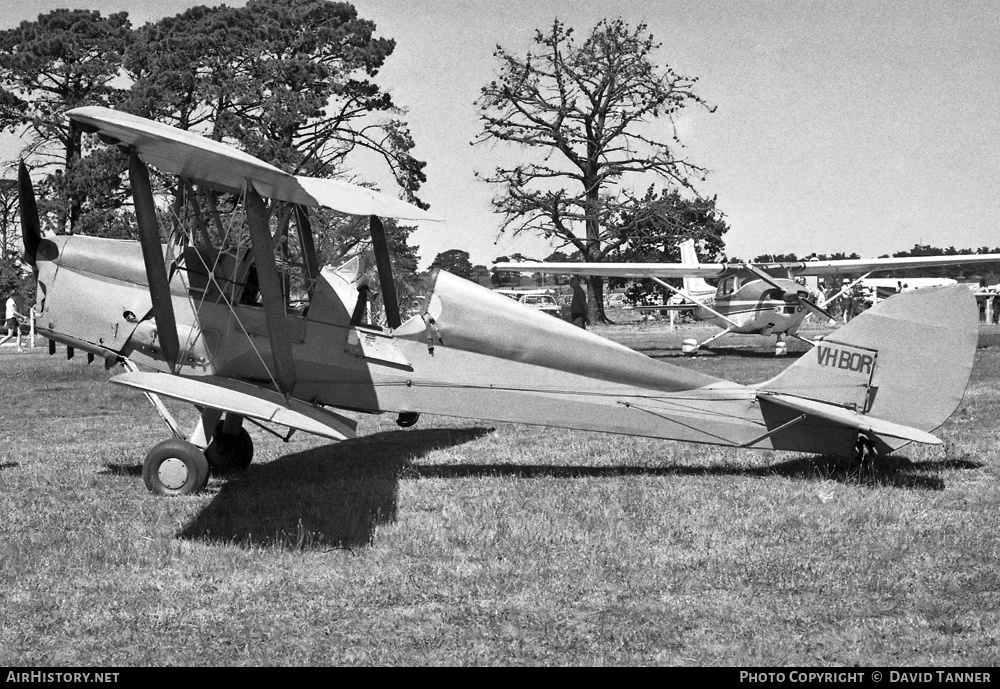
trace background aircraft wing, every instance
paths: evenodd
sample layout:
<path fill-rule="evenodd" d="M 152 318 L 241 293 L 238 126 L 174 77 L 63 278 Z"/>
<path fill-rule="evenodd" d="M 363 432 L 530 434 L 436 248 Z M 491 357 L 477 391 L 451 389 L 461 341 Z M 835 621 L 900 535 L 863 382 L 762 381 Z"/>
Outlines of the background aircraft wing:
<path fill-rule="evenodd" d="M 741 263 L 643 263 L 504 262 L 493 264 L 494 271 L 537 272 L 552 274 L 572 274 L 588 276 L 647 278 L 717 277 L 723 272 L 741 267 Z M 915 268 L 1000 263 L 1000 254 L 966 254 L 960 255 L 867 259 L 827 260 L 762 263 L 751 263 L 745 265 L 765 271 L 786 271 L 795 275 L 826 277 Z"/>
<path fill-rule="evenodd" d="M 892 258 L 806 261 L 772 264 L 755 264 L 766 270 L 770 267 L 780 266 L 797 275 L 825 277 L 845 275 L 855 275 L 877 271 L 896 270 L 924 267 L 933 267 L 995 263 L 1000 263 L 1000 254 L 967 254 L 961 255 Z"/>
<path fill-rule="evenodd" d="M 552 274 L 638 278 L 655 277 L 666 278 L 698 277 L 709 278 L 718 276 L 726 270 L 726 264 L 638 263 L 594 263 L 566 262 L 562 263 L 536 262 L 504 262 L 494 264 L 493 269 L 499 271 L 528 272 L 538 272 Z"/>
<path fill-rule="evenodd" d="M 112 383 L 231 413 L 300 430 L 331 439 L 340 440 L 356 437 L 356 422 L 326 409 L 318 408 L 296 399 L 286 400 L 281 394 L 244 382 L 216 376 L 187 378 L 164 373 L 148 372 L 128 372 L 109 379 Z"/>
<path fill-rule="evenodd" d="M 435 216 L 406 202 L 386 194 L 338 180 L 314 178 L 289 174 L 228 144 L 161 123 L 99 106 L 89 106 L 70 110 L 67 114 L 78 128 L 97 135 L 108 144 L 125 144 L 134 148 L 145 162 L 166 173 L 185 177 L 224 192 L 241 195 L 249 178 L 261 196 L 308 206 L 322 206 L 353 215 L 374 215 L 410 220 L 440 220 Z"/>

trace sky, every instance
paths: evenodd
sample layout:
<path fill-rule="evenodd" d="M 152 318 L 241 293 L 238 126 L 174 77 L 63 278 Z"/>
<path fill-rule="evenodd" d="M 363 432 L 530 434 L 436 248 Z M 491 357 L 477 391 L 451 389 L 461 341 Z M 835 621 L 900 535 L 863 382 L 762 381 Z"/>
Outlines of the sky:
<path fill-rule="evenodd" d="M 444 222 L 420 224 L 410 241 L 420 247 L 421 268 L 448 249 L 468 250 L 474 263 L 489 264 L 498 256 L 518 252 L 541 259 L 557 248 L 538 238 L 498 236 L 500 218 L 491 211 L 492 188 L 473 175 L 517 159 L 518 151 L 504 145 L 470 145 L 481 129 L 475 102 L 481 88 L 497 74 L 496 45 L 522 57 L 531 48 L 535 29 L 547 29 L 556 17 L 584 37 L 600 19 L 620 17 L 633 26 L 644 22 L 659 43 L 658 63 L 699 81 L 695 91 L 717 110 L 688 107 L 678 117 L 682 156 L 710 172 L 696 187 L 700 194 L 715 197 L 731 228 L 726 238 L 728 256 L 748 259 L 765 253 L 857 252 L 864 258 L 910 249 L 915 243 L 960 248 L 1000 245 L 1000 4 L 989 0 L 657 0 L 506 0 L 357 0 L 359 16 L 375 21 L 378 35 L 395 39 L 397 47 L 375 80 L 403 107 L 428 179 L 418 194 Z M 0 0 L 0 29 L 58 7 L 97 9 L 104 15 L 127 9 L 134 27 L 204 2 L 181 0 L 34 0 L 28 3 Z M 660 180 L 649 178 L 636 185 L 639 191 Z"/>

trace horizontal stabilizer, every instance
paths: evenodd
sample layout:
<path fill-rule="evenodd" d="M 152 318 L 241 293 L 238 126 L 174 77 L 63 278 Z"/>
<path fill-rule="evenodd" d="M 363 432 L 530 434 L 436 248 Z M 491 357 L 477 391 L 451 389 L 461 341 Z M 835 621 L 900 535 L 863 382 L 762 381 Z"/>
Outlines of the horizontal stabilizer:
<path fill-rule="evenodd" d="M 196 379 L 155 372 L 131 372 L 112 377 L 110 382 L 206 407 L 278 424 L 335 440 L 343 440 L 356 437 L 356 422 L 340 415 L 295 399 L 288 401 L 279 393 L 261 388 L 248 383 L 215 376 L 200 377 Z"/>
<path fill-rule="evenodd" d="M 865 415 L 837 406 L 822 402 L 775 393 L 762 392 L 757 394 L 759 400 L 773 403 L 817 418 L 829 422 L 855 429 L 866 434 L 871 434 L 927 444 L 937 445 L 942 444 L 941 440 L 932 434 L 915 428 Z"/>
<path fill-rule="evenodd" d="M 322 206 L 351 215 L 374 215 L 409 220 L 440 220 L 435 216 L 406 202 L 386 194 L 338 180 L 314 178 L 289 174 L 231 145 L 162 123 L 104 107 L 88 106 L 71 110 L 66 113 L 83 131 L 100 134 L 104 140 L 134 147 L 145 162 L 168 174 L 179 175 L 221 191 L 236 194 L 242 193 L 247 179 L 252 180 L 254 188 L 264 197 L 309 206 Z"/>

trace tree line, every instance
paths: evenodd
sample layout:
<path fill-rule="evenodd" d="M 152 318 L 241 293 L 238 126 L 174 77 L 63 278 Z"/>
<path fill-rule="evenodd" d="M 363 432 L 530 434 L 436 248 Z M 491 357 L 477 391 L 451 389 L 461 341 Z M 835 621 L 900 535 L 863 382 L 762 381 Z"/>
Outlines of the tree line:
<path fill-rule="evenodd" d="M 414 141 L 402 110 L 375 78 L 396 44 L 375 34 L 375 26 L 347 3 L 318 0 L 250 0 L 244 8 L 198 7 L 135 29 L 124 12 L 103 17 L 95 10 L 56 10 L 0 34 L 0 129 L 20 133 L 40 191 L 43 221 L 47 230 L 131 237 L 133 224 L 121 153 L 89 141 L 65 122 L 64 111 L 82 105 L 102 104 L 231 142 L 289 172 L 325 177 L 343 173 L 346 159 L 359 150 L 371 151 L 390 169 L 403 196 L 418 205 L 425 164 L 412 155 Z M 476 174 L 497 191 L 492 204 L 499 217 L 499 233 L 536 233 L 589 260 L 604 260 L 613 255 L 650 259 L 671 256 L 678 240 L 693 236 L 709 258 L 722 251 L 727 227 L 713 200 L 698 196 L 691 179 L 704 177 L 704 170 L 681 155 L 682 145 L 675 132 L 664 141 L 658 134 L 685 106 L 713 110 L 694 92 L 697 79 L 679 74 L 661 60 L 660 47 L 643 23 L 633 26 L 621 19 L 602 20 L 578 41 L 574 30 L 558 20 L 536 34 L 526 55 L 496 46 L 497 77 L 482 87 L 477 102 L 482 130 L 472 143 L 514 145 L 522 163 Z M 347 219 L 327 218 L 319 244 L 325 260 L 334 261 L 364 244 L 363 228 Z M 416 266 L 416 249 L 406 242 L 411 228 L 392 226 L 397 262 Z M 590 282 L 597 298 L 602 290 L 600 281 Z M 180 194 L 162 179 L 166 194 Z"/>
<path fill-rule="evenodd" d="M 322 177 L 343 176 L 349 157 L 362 150 L 372 153 L 389 169 L 404 199 L 426 208 L 418 195 L 426 165 L 411 154 L 414 144 L 403 110 L 374 79 L 395 48 L 394 40 L 377 36 L 374 22 L 361 18 L 352 4 L 319 0 L 251 0 L 243 7 L 197 6 L 174 16 L 133 28 L 126 11 L 106 16 L 95 10 L 55 10 L 0 33 L 0 130 L 18 134 L 25 143 L 19 157 L 28 163 L 35 183 L 43 228 L 51 232 L 127 238 L 135 236 L 125 155 L 68 124 L 65 111 L 83 105 L 103 105 L 229 142 L 291 173 Z M 367 242 L 366 224 L 330 213 L 317 220 L 317 249 L 325 262 L 337 262 Z M 8 283 L 16 279 L 19 232 L 9 220 L 16 203 L 16 187 L 0 186 L 0 211 L 4 229 L 0 277 Z M 407 239 L 414 228 L 387 222 L 390 250 L 402 276 L 416 272 L 418 255 Z M 158 179 L 160 193 L 178 199 L 184 188 L 175 179 Z M 165 232 L 179 221 L 168 213 L 160 222 Z M 18 162 L 5 160 L 9 172 Z"/>

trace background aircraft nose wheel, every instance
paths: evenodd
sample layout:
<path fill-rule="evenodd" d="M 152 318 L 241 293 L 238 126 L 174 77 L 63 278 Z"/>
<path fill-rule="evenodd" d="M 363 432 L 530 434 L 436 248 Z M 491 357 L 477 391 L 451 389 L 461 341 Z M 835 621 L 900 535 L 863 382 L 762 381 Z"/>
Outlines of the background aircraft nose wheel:
<path fill-rule="evenodd" d="M 205 455 L 213 470 L 221 472 L 238 470 L 243 471 L 249 468 L 252 461 L 254 449 L 252 439 L 246 429 L 240 428 L 238 433 L 232 434 L 223 433 L 224 423 L 220 421 L 216 427 L 212 442 L 205 451 Z"/>
<path fill-rule="evenodd" d="M 398 426 L 405 428 L 411 427 L 416 424 L 419 419 L 419 413 L 413 412 L 399 412 L 396 422 Z"/>
<path fill-rule="evenodd" d="M 151 492 L 161 495 L 170 496 L 186 495 L 201 490 L 206 485 L 209 473 L 209 465 L 205 454 L 195 445 L 187 441 L 176 439 L 168 439 L 157 444 L 149 451 L 144 462 L 142 475 L 144 483 Z"/>
<path fill-rule="evenodd" d="M 852 455 L 852 459 L 857 463 L 863 467 L 872 466 L 878 457 L 878 452 L 874 445 L 868 437 L 860 433 L 856 440 Z"/>

